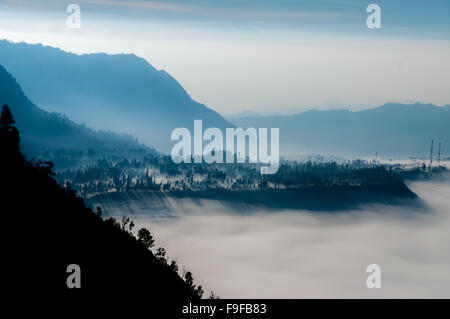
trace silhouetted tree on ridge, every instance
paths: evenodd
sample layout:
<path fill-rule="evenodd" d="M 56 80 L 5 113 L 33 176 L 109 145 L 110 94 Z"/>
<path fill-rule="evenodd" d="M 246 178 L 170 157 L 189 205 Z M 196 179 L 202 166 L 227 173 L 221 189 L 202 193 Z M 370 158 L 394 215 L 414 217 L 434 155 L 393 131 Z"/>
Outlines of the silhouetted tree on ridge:
<path fill-rule="evenodd" d="M 154 245 L 154 241 L 153 237 L 148 229 L 144 228 L 142 228 L 138 231 L 137 238 L 138 236 L 138 241 L 142 243 L 148 248 L 152 248 Z"/>
<path fill-rule="evenodd" d="M 204 292 L 202 286 L 197 286 L 194 284 L 194 280 L 191 272 L 189 271 L 187 271 L 184 275 L 185 280 L 186 284 L 190 287 L 191 290 L 201 298 L 202 297 Z"/>
<path fill-rule="evenodd" d="M 19 151 L 20 139 L 18 130 L 14 127 L 15 121 L 12 115 L 10 108 L 5 104 L 2 108 L 1 116 L 0 121 L 0 143 L 2 144 L 2 148 L 11 155 L 19 155 L 20 153 Z"/>

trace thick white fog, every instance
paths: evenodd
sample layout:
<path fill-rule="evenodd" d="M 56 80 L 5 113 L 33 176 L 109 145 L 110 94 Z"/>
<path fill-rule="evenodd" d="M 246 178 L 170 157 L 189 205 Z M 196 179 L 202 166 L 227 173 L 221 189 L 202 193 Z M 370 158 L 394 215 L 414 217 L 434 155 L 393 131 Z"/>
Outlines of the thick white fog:
<path fill-rule="evenodd" d="M 149 227 L 156 238 L 156 246 L 165 246 L 170 257 L 176 259 L 180 266 L 192 271 L 197 282 L 203 285 L 206 292 L 213 290 L 222 298 L 321 298 L 438 297 L 450 298 L 450 175 L 446 180 L 429 182 L 415 182 L 409 185 L 430 207 L 420 210 L 402 207 L 377 206 L 355 211 L 321 213 L 306 211 L 271 211 L 257 210 L 254 214 L 243 216 L 231 211 L 230 207 L 214 201 L 197 202 L 182 200 L 170 203 L 175 211 L 175 218 L 153 217 L 144 211 L 132 217 L 138 226 Z M 373 263 L 381 265 L 381 289 L 369 289 L 366 285 L 366 266 Z"/>

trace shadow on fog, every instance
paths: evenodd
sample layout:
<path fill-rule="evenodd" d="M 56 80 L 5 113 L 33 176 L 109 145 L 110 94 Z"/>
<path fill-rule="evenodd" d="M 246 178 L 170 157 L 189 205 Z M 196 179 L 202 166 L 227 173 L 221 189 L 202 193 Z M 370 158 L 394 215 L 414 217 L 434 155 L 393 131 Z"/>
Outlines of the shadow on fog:
<path fill-rule="evenodd" d="M 271 212 L 288 209 L 307 210 L 323 213 L 358 209 L 363 206 L 379 204 L 397 206 L 405 206 L 415 210 L 425 210 L 428 206 L 402 182 L 397 184 L 357 187 L 347 186 L 322 188 L 318 187 L 305 189 L 288 190 L 284 189 L 237 191 L 214 190 L 202 191 L 182 191 L 160 192 L 132 191 L 101 194 L 84 200 L 89 207 L 101 206 L 106 214 L 117 215 L 115 214 L 133 215 L 139 213 L 146 212 L 155 216 L 168 217 L 173 216 L 178 211 L 187 213 L 198 211 L 205 202 L 216 202 L 223 206 L 229 208 L 227 212 L 233 214 L 250 215 L 260 208 Z"/>

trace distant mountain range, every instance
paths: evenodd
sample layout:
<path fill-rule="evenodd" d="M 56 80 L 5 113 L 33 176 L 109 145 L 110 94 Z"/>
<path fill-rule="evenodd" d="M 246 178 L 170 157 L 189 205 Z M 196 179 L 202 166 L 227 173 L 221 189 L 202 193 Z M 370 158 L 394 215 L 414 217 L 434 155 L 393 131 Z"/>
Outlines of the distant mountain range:
<path fill-rule="evenodd" d="M 224 115 L 224 118 L 231 122 L 236 119 L 244 118 L 249 117 L 259 117 L 263 115 L 253 111 L 242 111 L 240 112 Z"/>
<path fill-rule="evenodd" d="M 97 131 L 80 124 L 76 124 L 60 114 L 47 112 L 39 108 L 27 98 L 18 83 L 6 69 L 0 65 L 0 108 L 5 104 L 9 105 L 15 119 L 17 128 L 20 130 L 23 144 L 27 153 L 31 151 L 40 151 L 48 149 L 65 149 L 86 151 L 88 150 L 109 149 L 120 149 L 141 148 L 135 137 L 102 131 Z"/>
<path fill-rule="evenodd" d="M 388 103 L 375 108 L 359 111 L 337 110 L 320 111 L 312 110 L 293 115 L 273 116 L 251 116 L 230 118 L 235 125 L 244 127 L 280 127 L 280 154 L 289 155 L 319 153 L 326 155 L 349 156 L 371 156 L 377 152 L 379 156 L 394 156 L 429 155 L 431 139 L 435 141 L 435 154 L 437 154 L 438 142 L 442 143 L 442 154 L 449 154 L 450 144 L 450 106 L 439 107 L 431 104 L 422 104 L 418 103 L 410 105 L 394 103 Z"/>
<path fill-rule="evenodd" d="M 375 108 L 358 111 L 338 110 L 317 111 L 313 110 L 292 115 L 261 116 L 256 113 L 243 112 L 228 116 L 228 121 L 214 111 L 194 101 L 176 80 L 162 70 L 158 71 L 145 60 L 134 55 L 108 55 L 103 53 L 78 55 L 66 52 L 56 48 L 0 40 L 0 63 L 15 77 L 31 100 L 44 109 L 66 114 L 68 118 L 60 115 L 44 112 L 28 100 L 16 82 L 2 68 L 1 73 L 0 103 L 10 103 L 25 141 L 41 145 L 97 145 L 110 144 L 124 145 L 139 144 L 131 138 L 103 132 L 95 132 L 84 126 L 75 124 L 71 120 L 102 129 L 134 135 L 142 142 L 168 154 L 173 143 L 170 139 L 170 132 L 177 127 L 185 127 L 192 130 L 194 119 L 203 119 L 203 127 L 217 127 L 223 129 L 233 126 L 280 129 L 280 155 L 317 154 L 343 156 L 372 156 L 377 152 L 380 157 L 401 156 L 421 156 L 429 154 L 431 140 L 442 144 L 442 155 L 448 156 L 450 147 L 450 106 L 439 107 L 431 104 L 415 104 L 409 105 L 390 103 Z"/>
<path fill-rule="evenodd" d="M 169 152 L 172 144 L 170 134 L 174 128 L 181 127 L 193 129 L 193 119 L 202 119 L 205 127 L 213 127 L 224 128 L 233 126 L 214 111 L 193 100 L 176 80 L 163 70 L 157 70 L 145 60 L 131 54 L 109 55 L 103 53 L 78 55 L 47 46 L 16 43 L 0 40 L 0 62 L 18 81 L 29 98 L 45 110 L 65 113 L 71 120 L 101 129 L 131 134 L 138 137 L 139 141 L 164 152 Z"/>

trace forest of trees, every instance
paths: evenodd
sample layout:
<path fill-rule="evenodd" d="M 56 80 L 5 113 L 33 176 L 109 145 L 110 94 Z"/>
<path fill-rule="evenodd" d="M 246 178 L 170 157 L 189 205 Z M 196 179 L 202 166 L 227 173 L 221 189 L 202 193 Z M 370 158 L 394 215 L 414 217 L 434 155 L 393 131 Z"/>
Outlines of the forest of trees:
<path fill-rule="evenodd" d="M 151 155 L 147 154 L 140 158 L 114 160 L 106 157 L 98 160 L 94 163 L 74 169 L 58 170 L 55 178 L 62 185 L 69 187 L 83 197 L 104 193 L 137 190 L 153 191 L 196 190 L 204 190 L 215 189 L 233 191 L 271 189 L 302 189 L 311 187 L 362 186 L 390 184 L 398 179 L 394 166 L 385 165 L 359 160 L 337 164 L 337 162 L 311 162 L 283 161 L 277 173 L 272 175 L 261 175 L 258 164 L 174 164 L 170 157 L 156 154 Z"/>

